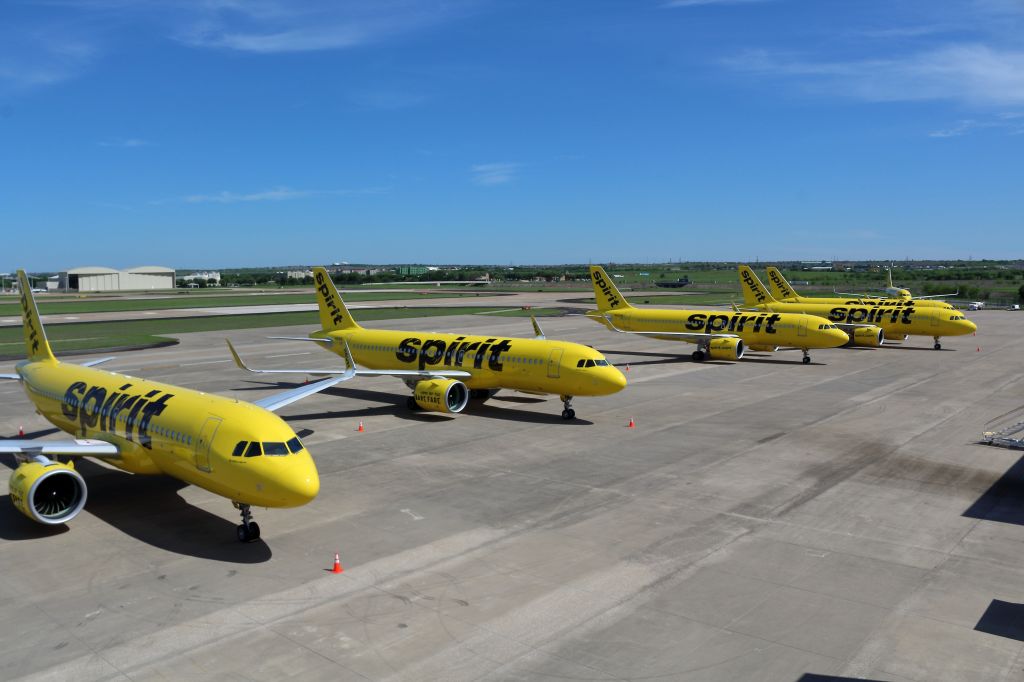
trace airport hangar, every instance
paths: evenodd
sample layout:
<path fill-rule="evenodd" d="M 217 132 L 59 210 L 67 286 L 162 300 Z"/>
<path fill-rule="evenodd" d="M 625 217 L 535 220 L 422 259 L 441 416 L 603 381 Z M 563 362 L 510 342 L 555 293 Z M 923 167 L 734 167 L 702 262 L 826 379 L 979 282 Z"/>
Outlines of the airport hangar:
<path fill-rule="evenodd" d="M 142 266 L 120 270 L 99 266 L 88 266 L 71 269 L 59 274 L 58 290 L 62 291 L 99 292 L 162 290 L 175 289 L 175 269 L 161 266 Z"/>

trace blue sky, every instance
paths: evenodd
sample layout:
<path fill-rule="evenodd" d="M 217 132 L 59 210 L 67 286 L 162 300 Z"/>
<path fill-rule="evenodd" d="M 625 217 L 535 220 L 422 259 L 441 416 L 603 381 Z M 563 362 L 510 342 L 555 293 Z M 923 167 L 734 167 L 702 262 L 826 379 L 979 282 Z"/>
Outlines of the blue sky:
<path fill-rule="evenodd" d="M 0 19 L 0 269 L 58 270 L 81 265 L 223 267 L 331 262 L 547 263 L 612 261 L 1022 257 L 1024 220 L 1024 2 L 1007 0 L 916 1 L 746 0 L 414 1 L 154 0 L 6 1 Z"/>

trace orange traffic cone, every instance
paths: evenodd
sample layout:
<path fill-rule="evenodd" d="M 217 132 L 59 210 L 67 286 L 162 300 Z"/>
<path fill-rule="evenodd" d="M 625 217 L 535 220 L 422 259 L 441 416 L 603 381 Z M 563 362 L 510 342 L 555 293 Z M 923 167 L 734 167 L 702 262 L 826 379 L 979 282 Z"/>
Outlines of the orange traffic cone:
<path fill-rule="evenodd" d="M 362 421 L 359 421 L 357 432 L 364 432 L 364 426 Z"/>
<path fill-rule="evenodd" d="M 980 352 L 980 347 L 979 345 L 976 349 L 976 352 Z"/>
<path fill-rule="evenodd" d="M 23 437 L 25 435 L 24 433 L 23 426 L 19 425 L 19 431 L 18 433 L 19 437 Z"/>
<path fill-rule="evenodd" d="M 628 363 L 627 363 L 625 367 L 625 371 L 628 372 L 630 371 L 630 367 Z"/>
<path fill-rule="evenodd" d="M 343 573 L 343 569 L 340 562 L 340 558 L 338 553 L 336 553 L 334 559 L 334 563 L 331 572 L 337 574 Z"/>
<path fill-rule="evenodd" d="M 631 417 L 627 426 L 627 428 L 631 429 L 635 428 L 635 422 L 633 418 Z"/>

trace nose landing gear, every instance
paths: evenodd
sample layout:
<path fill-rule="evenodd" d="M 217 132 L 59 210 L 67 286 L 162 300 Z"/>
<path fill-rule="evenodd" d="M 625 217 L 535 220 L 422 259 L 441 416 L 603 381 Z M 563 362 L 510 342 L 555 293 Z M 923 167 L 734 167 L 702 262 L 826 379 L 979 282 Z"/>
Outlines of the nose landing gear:
<path fill-rule="evenodd" d="M 573 397 L 564 395 L 560 397 L 562 399 L 564 408 L 561 415 L 564 420 L 570 420 L 574 419 L 576 415 L 574 409 L 571 408 Z"/>
<path fill-rule="evenodd" d="M 808 350 L 806 349 L 802 349 L 803 356 L 802 360 L 803 364 L 809 364 L 811 361 Z"/>
<path fill-rule="evenodd" d="M 941 344 L 939 340 L 939 337 L 933 337 L 934 339 L 934 349 L 937 350 L 941 350 Z"/>
<path fill-rule="evenodd" d="M 252 520 L 252 516 L 250 510 L 250 505 L 236 502 L 233 502 L 234 506 L 241 511 L 242 523 L 236 528 L 238 541 L 246 543 L 253 542 L 259 539 L 260 535 L 260 529 L 257 523 Z"/>

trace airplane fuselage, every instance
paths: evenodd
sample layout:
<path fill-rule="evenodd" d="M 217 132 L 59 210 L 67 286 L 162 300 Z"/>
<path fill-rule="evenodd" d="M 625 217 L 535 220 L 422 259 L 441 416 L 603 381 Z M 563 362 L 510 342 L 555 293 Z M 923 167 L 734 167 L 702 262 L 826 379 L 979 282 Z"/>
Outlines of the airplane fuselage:
<path fill-rule="evenodd" d="M 49 422 L 77 438 L 90 438 L 112 443 L 119 449 L 118 457 L 103 457 L 108 463 L 135 474 L 166 474 L 240 503 L 268 507 L 301 506 L 315 497 L 320 483 L 313 460 L 289 426 L 280 417 L 256 405 L 177 386 L 96 369 L 49 361 L 24 361 L 15 366 L 29 399 Z M 249 443 L 258 443 L 260 454 L 244 455 Z M 263 454 L 271 449 L 278 455 Z"/>

